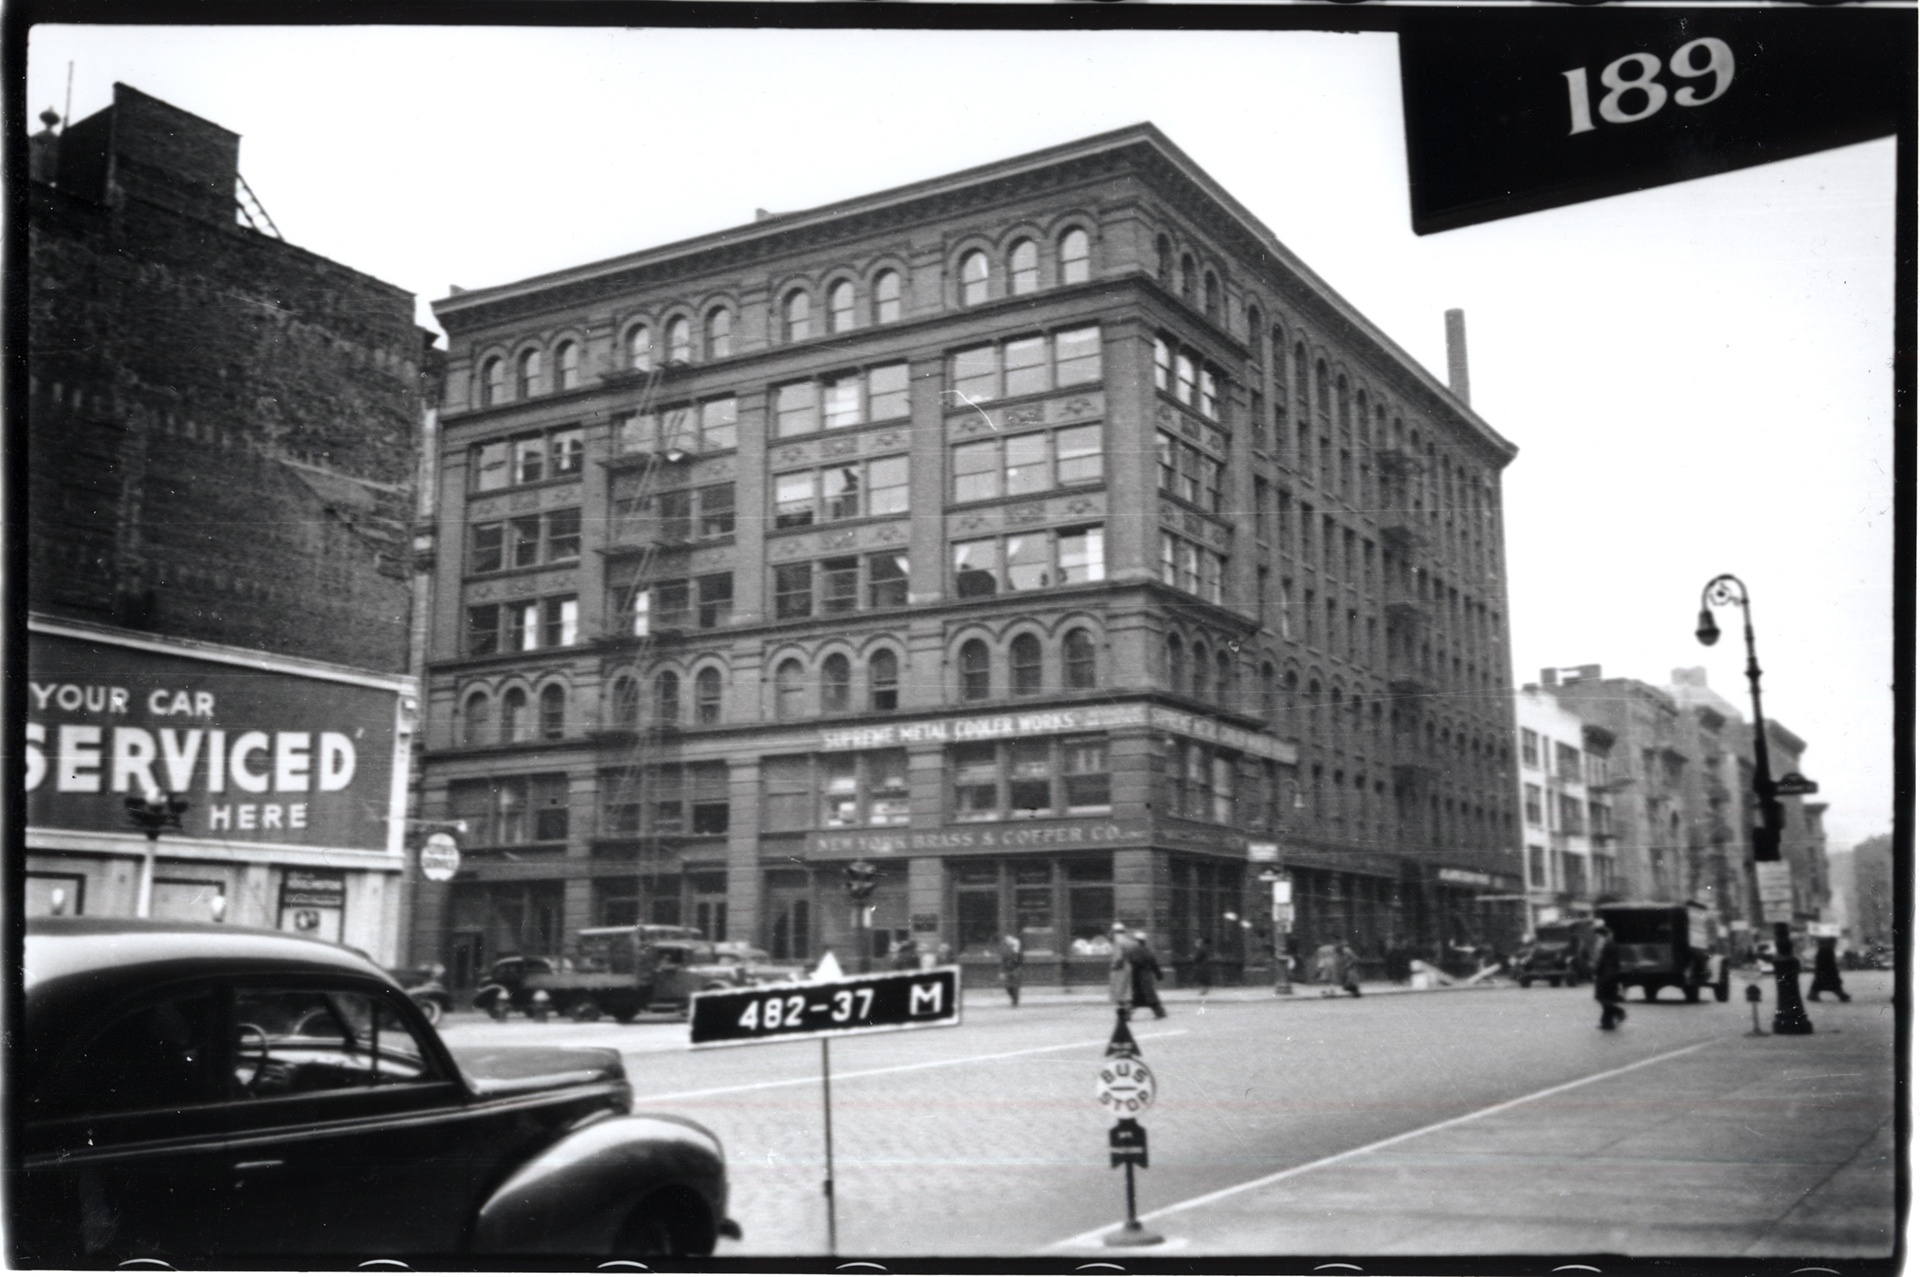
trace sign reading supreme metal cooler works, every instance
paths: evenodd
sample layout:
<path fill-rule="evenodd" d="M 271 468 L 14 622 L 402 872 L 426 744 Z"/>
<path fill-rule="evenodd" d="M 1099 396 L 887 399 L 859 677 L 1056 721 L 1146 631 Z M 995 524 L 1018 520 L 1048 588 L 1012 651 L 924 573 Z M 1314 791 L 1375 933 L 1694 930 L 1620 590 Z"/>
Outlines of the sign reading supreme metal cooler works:
<path fill-rule="evenodd" d="M 960 968 L 941 967 L 928 970 L 849 977 L 834 980 L 760 986 L 752 988 L 695 993 L 690 1016 L 691 1045 L 733 1045 L 762 1041 L 828 1037 L 917 1028 L 957 1026 L 960 1022 Z"/>

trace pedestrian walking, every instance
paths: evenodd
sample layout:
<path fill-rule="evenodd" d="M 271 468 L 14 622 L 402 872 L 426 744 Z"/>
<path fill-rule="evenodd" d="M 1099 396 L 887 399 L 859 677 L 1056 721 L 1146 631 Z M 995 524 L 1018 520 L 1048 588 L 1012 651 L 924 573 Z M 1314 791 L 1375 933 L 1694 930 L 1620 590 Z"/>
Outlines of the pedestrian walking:
<path fill-rule="evenodd" d="M 1114 922 L 1109 931 L 1111 943 L 1109 991 L 1111 999 L 1125 1014 L 1134 1006 L 1133 952 L 1135 944 L 1122 922 Z"/>
<path fill-rule="evenodd" d="M 1623 1002 L 1620 981 L 1620 956 L 1609 928 L 1603 924 L 1595 927 L 1593 933 L 1596 950 L 1594 965 L 1594 996 L 1602 1008 L 1599 1025 L 1601 1029 L 1611 1031 L 1628 1016 Z"/>
<path fill-rule="evenodd" d="M 1202 998 L 1209 993 L 1213 979 L 1213 956 L 1209 941 L 1202 936 L 1196 943 L 1189 957 L 1194 982 Z"/>
<path fill-rule="evenodd" d="M 1355 997 L 1362 996 L 1358 983 L 1358 955 L 1344 940 L 1334 945 L 1330 967 L 1329 982 Z"/>
<path fill-rule="evenodd" d="M 1019 1005 L 1024 957 L 1021 942 L 1017 936 L 1008 935 L 1003 938 L 1000 956 L 1001 977 L 1011 1005 L 1015 1007 Z"/>
<path fill-rule="evenodd" d="M 1151 1008 L 1156 1018 L 1165 1018 L 1166 1012 L 1157 992 L 1157 983 L 1163 974 L 1157 955 L 1151 946 L 1144 931 L 1133 932 L 1135 946 L 1133 962 L 1134 1005 Z"/>
<path fill-rule="evenodd" d="M 920 968 L 919 947 L 916 941 L 910 937 L 904 937 L 898 941 L 894 948 L 891 966 L 896 970 L 910 971 Z"/>
<path fill-rule="evenodd" d="M 1843 987 L 1837 956 L 1837 940 L 1831 937 L 1823 937 L 1818 940 L 1813 966 L 1813 979 L 1808 990 L 1808 999 L 1818 1001 L 1822 992 L 1832 992 L 1843 1002 L 1850 1001 L 1850 996 Z"/>

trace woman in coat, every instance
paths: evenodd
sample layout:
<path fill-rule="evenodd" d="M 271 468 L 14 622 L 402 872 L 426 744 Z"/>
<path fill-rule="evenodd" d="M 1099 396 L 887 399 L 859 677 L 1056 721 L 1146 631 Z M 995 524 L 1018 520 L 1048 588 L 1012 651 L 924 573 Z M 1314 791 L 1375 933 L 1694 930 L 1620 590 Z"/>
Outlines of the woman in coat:
<path fill-rule="evenodd" d="M 1012 1006 L 1018 1007 L 1022 980 L 1023 948 L 1018 936 L 1008 935 L 1003 938 L 1000 956 L 1001 977 Z"/>
<path fill-rule="evenodd" d="M 1594 964 L 1594 998 L 1603 1006 L 1599 1026 L 1602 1030 L 1612 1030 L 1628 1016 L 1621 995 L 1619 954 L 1609 929 L 1603 924 L 1595 927 L 1593 933 L 1596 949 Z"/>
<path fill-rule="evenodd" d="M 1132 956 L 1136 944 L 1122 923 L 1116 922 L 1111 925 L 1109 936 L 1112 944 L 1110 963 L 1109 993 L 1113 1002 L 1124 1011 L 1134 1006 L 1134 960 Z"/>

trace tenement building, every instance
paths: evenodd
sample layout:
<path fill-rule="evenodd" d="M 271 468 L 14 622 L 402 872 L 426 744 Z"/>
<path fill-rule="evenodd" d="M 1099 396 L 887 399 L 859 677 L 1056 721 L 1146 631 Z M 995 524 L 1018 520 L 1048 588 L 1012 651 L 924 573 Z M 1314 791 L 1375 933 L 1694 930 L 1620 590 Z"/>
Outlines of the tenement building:
<path fill-rule="evenodd" d="M 64 129 L 50 111 L 30 144 L 25 302 L 27 650 L 25 899 L 28 913 L 143 915 L 287 928 L 347 941 L 387 959 L 399 948 L 407 750 L 417 685 L 408 675 L 410 552 L 407 537 L 429 354 L 408 292 L 283 241 L 240 182 L 238 135 L 122 84 L 109 107 Z M 153 838 L 130 819 L 127 802 L 161 794 Z"/>
<path fill-rule="evenodd" d="M 516 283 L 457 293 L 435 305 L 451 343 L 444 414 L 423 816 L 464 823 L 460 872 L 417 894 L 416 957 L 442 956 L 463 982 L 500 953 L 558 951 L 579 927 L 632 920 L 686 923 L 793 958 L 914 944 L 981 962 L 1009 935 L 1024 942 L 1029 979 L 1103 979 L 1108 928 L 1122 920 L 1177 957 L 1206 937 L 1234 972 L 1269 963 L 1270 879 L 1291 877 L 1294 950 L 1345 937 L 1362 953 L 1498 938 L 1520 889 L 1498 477 L 1515 451 L 1466 406 L 1462 354 L 1456 393 L 1413 362 L 1156 129 L 1142 125 L 928 181 Z M 867 931 L 856 931 L 844 870 L 862 858 L 879 871 Z"/>

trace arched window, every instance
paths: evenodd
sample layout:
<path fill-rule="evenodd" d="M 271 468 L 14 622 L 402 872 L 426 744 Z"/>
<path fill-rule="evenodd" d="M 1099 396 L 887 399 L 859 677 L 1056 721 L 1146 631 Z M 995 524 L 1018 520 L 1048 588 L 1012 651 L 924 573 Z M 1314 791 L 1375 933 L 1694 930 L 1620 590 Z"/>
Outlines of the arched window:
<path fill-rule="evenodd" d="M 1038 249 L 1032 240 L 1021 239 L 1013 246 L 1010 256 L 1010 290 L 1013 295 L 1022 295 L 1036 291 L 1039 285 Z"/>
<path fill-rule="evenodd" d="M 467 698 L 463 715 L 461 744 L 469 746 L 477 746 L 487 743 L 487 733 L 490 726 L 490 698 L 485 692 L 477 691 Z"/>
<path fill-rule="evenodd" d="M 1289 718 L 1293 722 L 1298 702 L 1299 679 L 1296 671 L 1290 670 L 1284 675 L 1283 688 L 1283 708 Z"/>
<path fill-rule="evenodd" d="M 1260 677 L 1261 716 L 1270 726 L 1276 723 L 1276 699 L 1275 670 L 1270 661 L 1261 666 Z"/>
<path fill-rule="evenodd" d="M 828 293 L 829 319 L 829 331 L 836 333 L 853 330 L 855 319 L 855 291 L 851 281 L 841 280 L 833 285 Z"/>
<path fill-rule="evenodd" d="M 613 685 L 610 702 L 611 719 L 615 726 L 629 728 L 637 725 L 639 719 L 640 701 L 639 683 L 631 677 L 621 676 Z"/>
<path fill-rule="evenodd" d="M 697 672 L 695 679 L 695 722 L 700 725 L 712 725 L 720 722 L 722 705 L 722 684 L 720 672 L 716 667 L 708 666 Z"/>
<path fill-rule="evenodd" d="M 833 713 L 844 712 L 851 708 L 851 668 L 849 660 L 844 654 L 834 653 L 827 657 L 821 667 L 820 691 L 821 695 L 821 709 L 823 713 Z"/>
<path fill-rule="evenodd" d="M 890 711 L 898 708 L 898 657 L 890 650 L 882 649 L 875 652 L 868 662 L 870 709 L 877 711 Z"/>
<path fill-rule="evenodd" d="M 1170 690 L 1179 691 L 1184 688 L 1186 681 L 1186 663 L 1184 646 L 1178 635 L 1170 635 L 1166 642 L 1166 650 L 1167 684 Z"/>
<path fill-rule="evenodd" d="M 500 357 L 494 357 L 485 361 L 482 367 L 480 382 L 480 406 L 491 406 L 502 402 L 505 397 L 505 363 Z"/>
<path fill-rule="evenodd" d="M 809 337 L 811 332 L 810 315 L 810 300 L 804 290 L 796 289 L 788 294 L 783 304 L 784 339 L 789 342 L 803 340 Z"/>
<path fill-rule="evenodd" d="M 1206 699 L 1211 669 L 1208 649 L 1203 643 L 1197 642 L 1192 647 L 1192 677 L 1191 694 L 1197 699 Z"/>
<path fill-rule="evenodd" d="M 566 693 L 564 688 L 557 684 L 551 684 L 541 690 L 540 699 L 540 734 L 543 739 L 561 739 L 565 733 L 566 705 Z"/>
<path fill-rule="evenodd" d="M 1156 337 L 1154 344 L 1154 381 L 1157 388 L 1163 391 L 1171 390 L 1171 375 L 1173 356 L 1172 349 L 1163 338 Z"/>
<path fill-rule="evenodd" d="M 642 371 L 650 370 L 652 366 L 651 335 L 650 329 L 643 324 L 632 328 L 627 335 L 627 348 L 629 365 L 633 370 Z"/>
<path fill-rule="evenodd" d="M 1042 689 L 1042 649 L 1039 639 L 1034 635 L 1024 633 L 1015 637 L 1010 646 L 1010 682 L 1013 695 L 1037 695 Z"/>
<path fill-rule="evenodd" d="M 1343 373 L 1336 380 L 1336 422 L 1344 431 L 1351 428 L 1351 396 L 1347 379 Z"/>
<path fill-rule="evenodd" d="M 654 687 L 654 721 L 663 724 L 678 723 L 680 715 L 680 682 L 676 672 L 664 671 L 656 676 Z"/>
<path fill-rule="evenodd" d="M 873 317 L 876 324 L 895 322 L 901 318 L 901 279 L 897 271 L 884 270 L 875 278 L 873 288 Z"/>
<path fill-rule="evenodd" d="M 1179 287 L 1181 296 L 1190 303 L 1195 300 L 1197 288 L 1197 270 L 1194 258 L 1189 254 L 1183 254 L 1181 259 Z"/>
<path fill-rule="evenodd" d="M 726 307 L 716 307 L 708 312 L 705 325 L 705 334 L 708 359 L 721 359 L 731 355 L 731 313 Z"/>
<path fill-rule="evenodd" d="M 790 658 L 780 664 L 775 673 L 776 718 L 783 721 L 794 721 L 803 717 L 805 710 L 804 670 L 799 660 Z"/>
<path fill-rule="evenodd" d="M 1235 691 L 1233 662 L 1229 652 L 1221 650 L 1216 657 L 1215 702 L 1223 706 L 1232 706 Z"/>
<path fill-rule="evenodd" d="M 1169 238 L 1164 234 L 1156 237 L 1155 245 L 1156 255 L 1156 278 L 1164 284 L 1171 282 L 1172 264 L 1172 248 Z"/>
<path fill-rule="evenodd" d="M 671 320 L 666 327 L 667 355 L 669 362 L 691 362 L 693 354 L 692 348 L 691 325 L 686 317 L 680 316 Z"/>
<path fill-rule="evenodd" d="M 556 348 L 556 390 L 563 391 L 575 389 L 579 383 L 579 347 L 574 341 L 564 341 Z"/>
<path fill-rule="evenodd" d="M 1063 683 L 1066 688 L 1076 690 L 1092 689 L 1097 686 L 1096 652 L 1092 636 L 1085 629 L 1074 629 L 1066 635 L 1063 645 Z"/>
<path fill-rule="evenodd" d="M 1078 227 L 1066 232 L 1060 241 L 1061 277 L 1062 284 L 1073 284 L 1086 282 L 1090 277 L 1090 241 L 1087 232 Z"/>
<path fill-rule="evenodd" d="M 530 731 L 527 696 L 523 689 L 513 688 L 505 693 L 501 701 L 501 722 L 500 739 L 504 744 L 526 739 Z"/>
<path fill-rule="evenodd" d="M 1324 417 L 1330 414 L 1330 389 L 1327 366 L 1324 360 L 1319 360 L 1315 367 L 1315 405 L 1317 412 Z"/>
<path fill-rule="evenodd" d="M 991 694 L 990 661 L 987 645 L 982 640 L 974 639 L 964 643 L 960 651 L 960 684 L 961 700 L 987 700 Z"/>
<path fill-rule="evenodd" d="M 963 305 L 976 305 L 988 301 L 989 275 L 989 262 L 984 252 L 974 251 L 964 257 L 960 265 L 961 301 Z"/>
<path fill-rule="evenodd" d="M 1320 718 L 1319 705 L 1321 694 L 1321 686 L 1317 679 L 1309 680 L 1306 693 L 1307 722 L 1310 735 L 1317 736 L 1320 728 Z M 1431 749 L 1431 740 L 1428 745 Z"/>
<path fill-rule="evenodd" d="M 536 350 L 528 350 L 519 355 L 516 393 L 519 398 L 524 399 L 532 396 L 537 391 L 541 367 L 540 351 Z"/>

